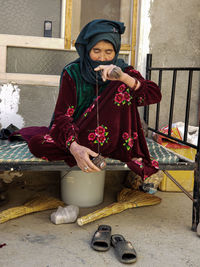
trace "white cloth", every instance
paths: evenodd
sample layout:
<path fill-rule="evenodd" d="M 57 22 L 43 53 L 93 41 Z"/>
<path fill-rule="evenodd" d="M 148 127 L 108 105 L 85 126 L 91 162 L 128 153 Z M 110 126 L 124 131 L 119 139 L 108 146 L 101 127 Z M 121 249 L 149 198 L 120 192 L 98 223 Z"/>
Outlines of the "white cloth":
<path fill-rule="evenodd" d="M 11 183 L 15 177 L 20 177 L 24 174 L 22 172 L 12 171 L 4 171 L 4 172 L 0 174 L 0 179 L 1 179 L 6 183 Z"/>

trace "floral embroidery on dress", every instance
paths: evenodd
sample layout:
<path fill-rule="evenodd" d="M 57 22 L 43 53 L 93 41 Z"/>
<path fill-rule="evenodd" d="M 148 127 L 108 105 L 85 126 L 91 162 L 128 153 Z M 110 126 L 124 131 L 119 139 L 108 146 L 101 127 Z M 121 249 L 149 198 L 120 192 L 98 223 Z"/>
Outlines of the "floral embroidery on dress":
<path fill-rule="evenodd" d="M 134 139 L 135 141 L 138 137 L 138 136 L 137 132 L 133 132 L 133 136 L 131 136 L 126 132 L 125 131 L 122 135 L 122 137 L 124 140 L 123 146 L 125 146 L 127 150 L 129 150 L 133 147 L 134 143 Z"/>
<path fill-rule="evenodd" d="M 72 134 L 66 141 L 66 147 L 70 147 L 71 143 L 75 140 L 75 138 Z"/>
<path fill-rule="evenodd" d="M 99 95 L 94 101 L 94 102 L 91 106 L 87 108 L 85 112 L 83 114 L 84 117 L 87 117 L 88 113 L 91 112 L 94 108 L 96 104 L 100 97 Z"/>
<path fill-rule="evenodd" d="M 159 164 L 157 160 L 155 160 L 152 156 L 151 158 L 151 163 L 154 168 L 159 169 Z"/>
<path fill-rule="evenodd" d="M 47 161 L 48 161 L 48 158 L 44 156 L 42 157 L 40 158 Z"/>
<path fill-rule="evenodd" d="M 91 141 L 96 144 L 97 143 L 99 143 L 102 147 L 104 143 L 108 143 L 109 138 L 108 135 L 107 129 L 108 129 L 106 126 L 102 125 L 100 126 L 98 126 L 94 131 L 94 132 L 89 133 L 88 138 L 89 141 Z"/>
<path fill-rule="evenodd" d="M 127 88 L 125 84 L 122 84 L 122 85 L 118 87 L 117 92 L 115 95 L 114 99 L 114 103 L 118 106 L 122 105 L 120 104 L 124 105 L 126 104 L 131 105 L 131 99 L 133 98 L 130 94 L 130 88 Z"/>
<path fill-rule="evenodd" d="M 124 84 L 123 84 L 119 86 L 117 90 L 120 94 L 121 93 L 126 89 L 126 85 Z"/>
<path fill-rule="evenodd" d="M 74 113 L 75 109 L 74 106 L 69 106 L 69 109 L 68 107 L 67 111 L 65 115 L 68 117 L 72 117 Z"/>
<path fill-rule="evenodd" d="M 137 160 L 134 160 L 135 163 L 141 167 L 139 168 L 143 168 L 143 166 L 142 161 L 140 161 L 136 159 Z"/>
<path fill-rule="evenodd" d="M 144 97 L 141 96 L 137 98 L 138 104 L 140 105 L 144 103 Z"/>
<path fill-rule="evenodd" d="M 83 115 L 85 118 L 88 114 L 88 113 L 92 111 L 95 106 L 95 104 L 93 104 L 88 108 L 87 108 Z"/>
<path fill-rule="evenodd" d="M 45 142 L 50 143 L 55 143 L 55 142 L 52 137 L 48 134 L 44 135 L 44 138 L 42 144 Z"/>

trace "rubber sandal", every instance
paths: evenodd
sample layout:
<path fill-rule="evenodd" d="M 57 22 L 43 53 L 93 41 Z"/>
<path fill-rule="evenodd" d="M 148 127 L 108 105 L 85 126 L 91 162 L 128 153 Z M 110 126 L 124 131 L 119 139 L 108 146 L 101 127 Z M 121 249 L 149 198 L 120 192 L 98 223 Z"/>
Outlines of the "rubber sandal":
<path fill-rule="evenodd" d="M 111 244 L 114 248 L 116 255 L 119 261 L 123 263 L 132 263 L 136 262 L 137 258 L 137 255 L 135 250 L 131 242 L 125 240 L 125 239 L 122 235 L 116 234 L 111 236 Z"/>
<path fill-rule="evenodd" d="M 99 251 L 106 251 L 110 248 L 111 242 L 111 227 L 108 225 L 101 225 L 97 228 L 99 229 L 94 233 L 91 243 L 91 246 L 94 250 Z"/>

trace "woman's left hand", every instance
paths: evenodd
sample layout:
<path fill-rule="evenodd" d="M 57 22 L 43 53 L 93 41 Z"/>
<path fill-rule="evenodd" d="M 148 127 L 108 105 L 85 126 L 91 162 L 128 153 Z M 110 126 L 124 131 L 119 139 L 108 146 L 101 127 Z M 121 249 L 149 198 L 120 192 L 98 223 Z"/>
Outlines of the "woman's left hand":
<path fill-rule="evenodd" d="M 124 74 L 125 74 L 121 69 L 121 68 L 115 65 L 111 64 L 112 65 L 100 65 L 93 70 L 97 71 L 101 71 L 102 73 L 102 78 L 105 83 L 106 80 L 110 80 L 114 81 L 117 80 L 121 80 L 123 75 Z"/>

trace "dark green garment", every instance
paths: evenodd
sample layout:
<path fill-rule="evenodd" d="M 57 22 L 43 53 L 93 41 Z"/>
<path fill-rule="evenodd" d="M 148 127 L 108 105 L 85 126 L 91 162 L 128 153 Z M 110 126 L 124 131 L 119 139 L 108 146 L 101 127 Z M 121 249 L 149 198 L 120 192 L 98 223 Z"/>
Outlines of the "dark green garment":
<path fill-rule="evenodd" d="M 73 80 L 75 82 L 76 86 L 77 102 L 77 106 L 73 115 L 74 121 L 76 121 L 80 116 L 91 104 L 97 96 L 96 93 L 96 86 L 89 83 L 83 80 L 81 76 L 79 64 L 77 63 L 73 63 L 69 65 L 65 68 L 65 69 Z M 98 95 L 100 95 L 106 87 L 107 86 L 109 82 L 108 82 L 101 86 L 98 86 Z"/>

